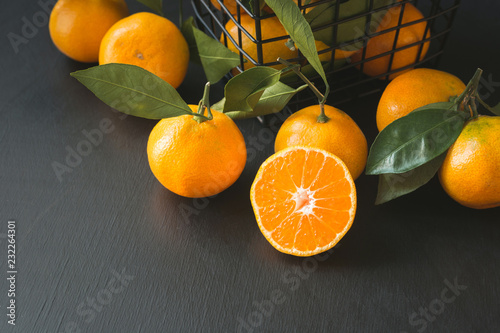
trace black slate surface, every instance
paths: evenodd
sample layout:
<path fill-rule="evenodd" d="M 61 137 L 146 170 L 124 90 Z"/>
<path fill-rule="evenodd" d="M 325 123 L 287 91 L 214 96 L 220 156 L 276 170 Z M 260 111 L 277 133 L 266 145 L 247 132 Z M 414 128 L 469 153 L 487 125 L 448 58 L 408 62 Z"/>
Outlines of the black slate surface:
<path fill-rule="evenodd" d="M 9 32 L 20 34 L 24 18 L 29 20 L 42 9 L 36 1 L 4 1 L 0 13 L 0 225 L 0 332 L 500 332 L 500 241 L 499 208 L 481 211 L 464 208 L 447 197 L 436 179 L 415 193 L 381 206 L 374 206 L 377 178 L 362 175 L 357 182 L 359 209 L 353 226 L 335 250 L 314 258 L 296 258 L 279 253 L 268 244 L 257 227 L 250 204 L 249 189 L 259 165 L 273 152 L 265 127 L 255 120 L 237 122 L 248 142 L 249 159 L 241 178 L 228 190 L 213 198 L 194 200 L 180 197 L 163 188 L 149 170 L 146 155 L 146 141 L 155 121 L 122 116 L 110 109 L 68 74 L 90 66 L 69 60 L 53 46 L 45 23 L 15 52 L 8 39 Z M 483 92 L 491 105 L 500 100 L 499 3 L 493 0 L 477 2 L 465 0 L 457 15 L 455 25 L 439 67 L 468 81 L 478 66 L 485 70 Z M 16 326 L 8 325 L 7 221 L 16 220 Z M 98 129 L 103 121 L 110 129 L 82 160 L 73 160 L 72 168 L 58 179 L 52 167 L 54 162 L 64 163 L 69 149 L 75 149 L 85 138 L 84 133 Z M 371 143 L 375 135 L 375 110 L 379 96 L 373 96 L 341 106 L 357 121 Z M 190 103 L 197 103 L 205 82 L 200 68 L 193 64 L 179 92 Z M 177 22 L 176 1 L 166 2 L 167 17 Z M 127 0 L 132 13 L 146 9 L 140 4 Z M 221 86 L 214 88 L 213 101 L 223 96 Z M 190 13 L 190 3 L 185 2 L 186 14 Z"/>

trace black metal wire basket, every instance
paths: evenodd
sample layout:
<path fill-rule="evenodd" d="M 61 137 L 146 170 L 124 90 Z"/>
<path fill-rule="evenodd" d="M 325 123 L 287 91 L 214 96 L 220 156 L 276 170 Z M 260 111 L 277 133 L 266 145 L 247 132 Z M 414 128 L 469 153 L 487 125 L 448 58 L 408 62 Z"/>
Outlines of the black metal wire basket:
<path fill-rule="evenodd" d="M 324 60 L 326 55 L 328 59 L 323 62 L 331 90 L 328 101 L 329 104 L 336 105 L 367 95 L 380 92 L 392 77 L 417 66 L 436 67 L 440 59 L 457 10 L 461 0 L 411 0 L 391 1 L 381 6 L 377 0 L 297 0 L 297 4 L 304 14 L 311 12 L 318 6 L 330 9 L 332 14 L 327 21 L 313 27 L 314 34 L 324 31 L 330 32 L 332 38 L 326 47 L 318 52 Z M 208 34 L 229 46 L 233 44 L 240 55 L 240 65 L 234 70 L 232 75 L 254 65 L 277 66 L 276 60 L 265 62 L 263 50 L 270 43 L 286 43 L 289 37 L 285 34 L 265 39 L 261 30 L 264 20 L 276 20 L 274 13 L 262 7 L 258 1 L 253 2 L 253 8 L 245 8 L 242 0 L 191 0 L 197 18 L 198 26 Z M 307 88 L 295 96 L 288 106 L 292 111 L 315 102 L 318 98 Z M 381 53 L 371 52 L 369 41 L 385 34 L 390 34 L 391 46 Z M 342 11 L 342 6 L 355 1 L 361 2 L 366 9 L 345 18 Z M 422 34 L 417 40 L 400 45 L 399 41 L 404 39 L 409 28 L 418 26 Z M 338 33 L 347 27 L 357 34 L 350 40 L 337 39 Z M 298 51 L 297 56 L 288 60 L 302 64 L 306 64 L 306 58 Z M 325 88 L 317 73 L 310 78 L 320 90 Z M 292 86 L 303 84 L 297 76 L 290 76 L 286 83 Z M 412 6 L 418 9 L 422 15 L 408 22 L 407 15 L 411 16 Z M 228 22 L 237 27 L 237 34 L 231 35 L 225 27 Z M 244 39 L 253 43 L 252 49 L 257 50 L 252 55 L 243 44 Z M 368 70 L 374 64 L 381 61 L 385 65 L 376 72 Z M 253 19 L 251 28 L 242 26 L 242 19 L 249 17 Z M 402 64 L 396 64 L 402 54 L 413 58 Z M 390 13 L 397 24 L 383 24 Z M 353 22 L 362 22 L 362 30 L 358 27 L 353 28 Z M 343 53 L 344 60 L 338 55 L 348 49 L 353 51 Z"/>

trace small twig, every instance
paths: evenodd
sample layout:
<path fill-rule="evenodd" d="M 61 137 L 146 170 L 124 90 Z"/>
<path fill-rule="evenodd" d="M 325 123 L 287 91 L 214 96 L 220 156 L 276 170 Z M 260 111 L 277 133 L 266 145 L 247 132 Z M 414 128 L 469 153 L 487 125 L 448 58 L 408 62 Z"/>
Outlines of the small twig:
<path fill-rule="evenodd" d="M 292 66 L 291 68 L 311 89 L 318 98 L 321 104 L 322 100 L 323 102 L 324 96 L 315 86 L 300 70 L 300 66 L 295 66 L 291 63 L 279 57 L 277 60 L 278 61 L 284 65 L 289 67 Z"/>
<path fill-rule="evenodd" d="M 327 86 L 326 95 L 321 94 L 321 93 L 316 87 L 300 70 L 300 66 L 294 66 L 289 62 L 279 57 L 277 60 L 282 64 L 290 68 L 306 83 L 316 96 L 318 98 L 318 102 L 320 107 L 320 114 L 317 118 L 317 123 L 326 123 L 330 119 L 326 115 L 324 109 L 324 105 L 326 101 L 325 95 L 326 97 L 329 92 L 329 88 Z"/>

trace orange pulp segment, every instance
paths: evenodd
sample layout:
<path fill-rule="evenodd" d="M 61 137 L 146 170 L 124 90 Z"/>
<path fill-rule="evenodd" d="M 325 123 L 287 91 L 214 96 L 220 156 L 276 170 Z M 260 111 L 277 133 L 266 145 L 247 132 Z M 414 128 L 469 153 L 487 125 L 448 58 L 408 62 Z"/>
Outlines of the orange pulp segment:
<path fill-rule="evenodd" d="M 259 228 L 266 239 L 280 252 L 297 256 L 311 256 L 331 249 L 344 236 L 351 226 L 355 216 L 357 201 L 355 185 L 349 170 L 340 158 L 324 150 L 310 147 L 294 146 L 280 151 L 268 158 L 261 166 L 251 187 L 251 201 Z"/>

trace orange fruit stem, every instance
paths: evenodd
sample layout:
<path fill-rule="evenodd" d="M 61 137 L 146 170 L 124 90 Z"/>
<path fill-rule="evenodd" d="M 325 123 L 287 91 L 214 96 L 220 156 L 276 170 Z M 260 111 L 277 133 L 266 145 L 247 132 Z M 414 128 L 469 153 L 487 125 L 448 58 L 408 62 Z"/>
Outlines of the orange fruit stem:
<path fill-rule="evenodd" d="M 213 116 L 210 107 L 209 98 L 210 86 L 210 82 L 207 82 L 204 89 L 204 93 L 203 96 L 198 105 L 197 116 L 196 114 L 195 120 L 199 123 L 201 123 L 207 120 L 209 120 L 213 119 Z M 204 115 L 205 111 L 206 108 L 207 112 L 207 116 Z"/>
<path fill-rule="evenodd" d="M 455 103 L 460 104 L 460 110 L 466 110 L 468 109 L 471 114 L 471 118 L 478 118 L 478 113 L 475 102 L 475 99 L 477 95 L 477 91 L 482 73 L 484 73 L 482 69 L 478 68 L 472 78 L 467 85 L 463 93 L 456 99 Z"/>
<path fill-rule="evenodd" d="M 317 119 L 317 122 L 320 123 L 324 123 L 328 122 L 330 118 L 325 114 L 324 102 L 320 102 L 319 104 L 320 108 L 320 114 Z"/>

